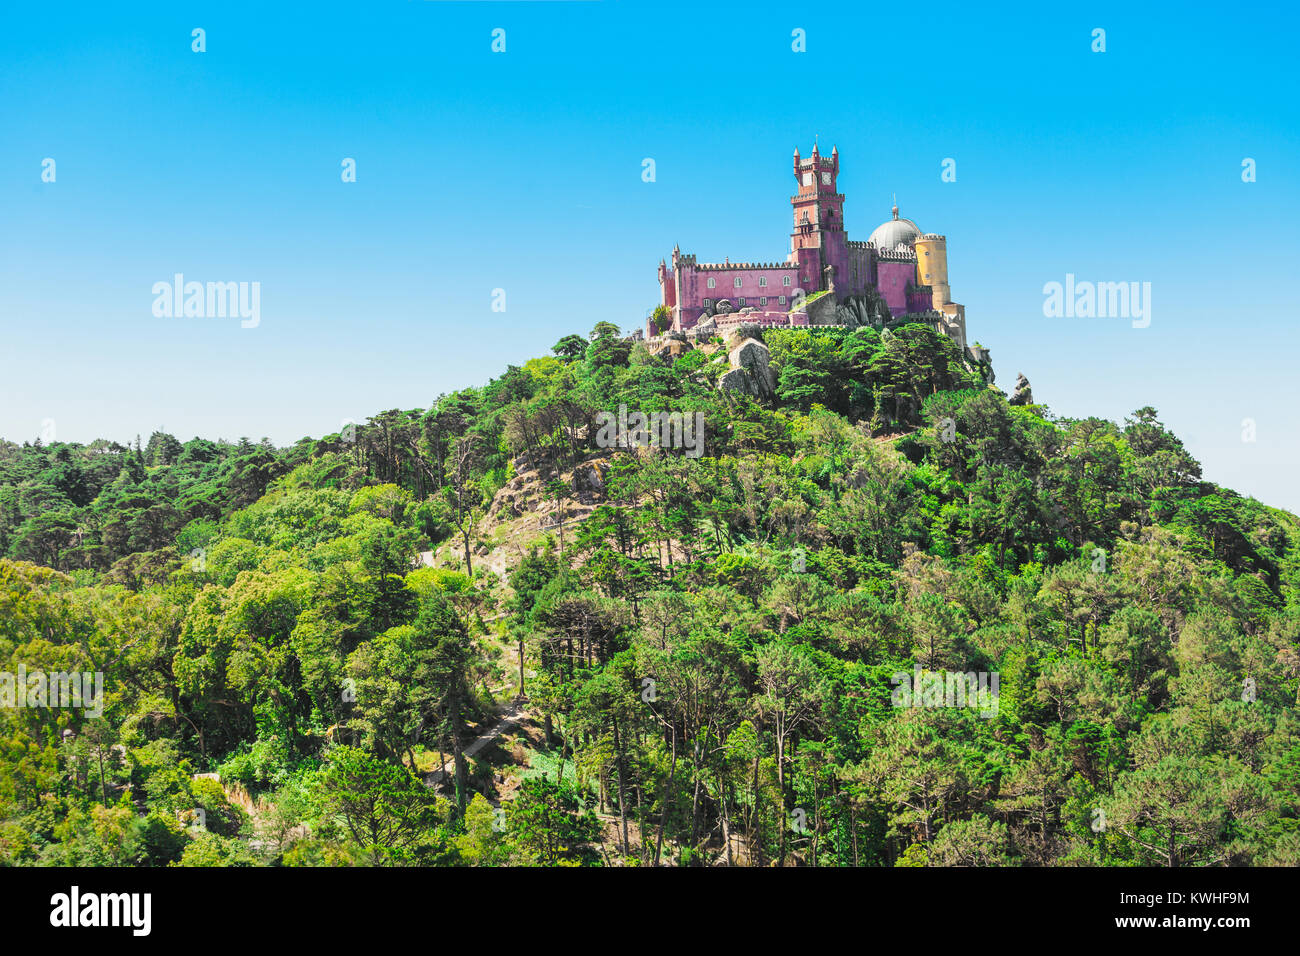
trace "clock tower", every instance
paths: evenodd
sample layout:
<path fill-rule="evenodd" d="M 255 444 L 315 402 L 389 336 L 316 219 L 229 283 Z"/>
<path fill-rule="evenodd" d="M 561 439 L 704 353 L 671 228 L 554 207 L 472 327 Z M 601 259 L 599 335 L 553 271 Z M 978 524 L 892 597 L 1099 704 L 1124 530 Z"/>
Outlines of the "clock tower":
<path fill-rule="evenodd" d="M 804 160 L 796 147 L 793 159 L 793 171 L 798 184 L 797 193 L 792 198 L 794 225 L 791 241 L 792 256 L 800 263 L 800 279 L 805 292 L 825 288 L 824 270 L 827 265 L 842 267 L 846 245 L 842 208 L 845 197 L 836 191 L 839 161 L 837 148 L 833 148 L 830 158 L 822 157 L 816 144 L 810 157 Z"/>

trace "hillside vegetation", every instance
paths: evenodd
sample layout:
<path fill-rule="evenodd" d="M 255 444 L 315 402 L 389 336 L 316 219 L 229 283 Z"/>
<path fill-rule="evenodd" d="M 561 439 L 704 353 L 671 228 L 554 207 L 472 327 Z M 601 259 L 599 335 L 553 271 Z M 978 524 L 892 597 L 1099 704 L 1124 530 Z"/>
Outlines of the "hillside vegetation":
<path fill-rule="evenodd" d="M 1300 574 L 1295 517 L 1202 480 L 1199 464 L 1146 407 L 1124 421 L 1060 419 L 1019 392 L 1014 404 L 928 327 L 767 331 L 776 397 L 763 403 L 716 388 L 728 368 L 725 348 L 656 356 L 604 323 L 482 386 L 439 397 L 428 410 L 388 410 L 345 432 L 284 447 L 161 435 L 122 444 L 0 444 L 0 669 L 9 675 L 0 726 L 0 860 L 11 865 L 1294 865 L 1300 862 Z M 702 414 L 702 450 L 597 447 L 596 416 L 620 409 Z M 102 672 L 104 709 L 40 707 L 16 680 L 23 673 Z M 494 730 L 503 707 L 523 691 L 523 719 Z"/>

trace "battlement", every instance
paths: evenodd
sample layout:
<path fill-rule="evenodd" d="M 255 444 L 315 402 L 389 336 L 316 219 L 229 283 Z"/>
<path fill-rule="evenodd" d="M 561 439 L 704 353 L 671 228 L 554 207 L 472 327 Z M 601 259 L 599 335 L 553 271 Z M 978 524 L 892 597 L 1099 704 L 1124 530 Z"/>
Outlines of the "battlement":
<path fill-rule="evenodd" d="M 783 262 L 763 263 L 740 262 L 736 263 L 708 263 L 698 264 L 691 262 L 697 271 L 731 271 L 739 269 L 760 270 L 767 269 L 793 271 L 798 269 L 798 263 L 787 261 Z"/>
<path fill-rule="evenodd" d="M 808 204 L 815 200 L 820 201 L 835 200 L 842 203 L 846 197 L 842 194 L 834 193 L 823 193 L 818 195 L 808 194 L 792 196 L 789 200 L 793 203 L 801 203 Z"/>

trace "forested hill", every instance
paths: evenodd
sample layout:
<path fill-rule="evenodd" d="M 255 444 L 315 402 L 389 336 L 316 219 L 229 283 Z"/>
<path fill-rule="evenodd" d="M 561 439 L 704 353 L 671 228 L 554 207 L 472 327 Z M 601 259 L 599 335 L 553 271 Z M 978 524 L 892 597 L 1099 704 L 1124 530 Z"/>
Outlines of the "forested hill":
<path fill-rule="evenodd" d="M 765 331 L 775 385 L 763 399 L 717 387 L 731 366 L 721 341 L 656 355 L 605 322 L 490 382 L 290 448 L 153 434 L 147 441 L 0 445 L 0 862 L 72 865 L 1207 865 L 1300 863 L 1300 606 L 1296 517 L 1202 480 L 1199 465 L 1147 406 L 1123 421 L 1057 419 L 1024 388 L 1010 400 L 928 327 Z M 621 410 L 700 416 L 696 449 L 601 447 L 598 420 Z M 42 674 L 102 673 L 103 707 L 45 707 Z M 496 725 L 521 683 L 526 700 L 519 724 Z"/>

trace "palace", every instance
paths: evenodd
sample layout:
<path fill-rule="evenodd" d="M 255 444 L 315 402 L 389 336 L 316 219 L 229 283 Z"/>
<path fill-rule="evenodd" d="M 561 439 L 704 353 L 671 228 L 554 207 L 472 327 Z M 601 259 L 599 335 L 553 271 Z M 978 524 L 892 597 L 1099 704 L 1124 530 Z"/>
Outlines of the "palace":
<path fill-rule="evenodd" d="M 824 325 L 889 325 L 905 319 L 930 324 L 966 349 L 964 306 L 952 301 L 948 283 L 946 237 L 922 231 L 912 220 L 901 218 L 896 204 L 891 219 L 878 226 L 865 242 L 848 240 L 843 217 L 844 195 L 837 193 L 838 150 L 823 158 L 815 144 L 809 159 L 794 150 L 793 171 L 799 189 L 791 199 L 794 220 L 790 255 L 782 262 L 701 263 L 674 247 L 670 265 L 661 259 L 658 270 L 662 304 L 671 316 L 670 332 L 710 331 L 740 324 L 754 324 L 765 327 Z M 661 331 L 648 325 L 646 334 L 653 337 Z"/>

